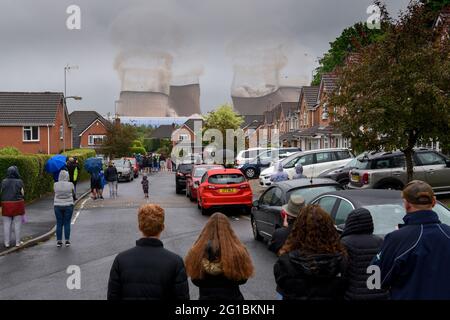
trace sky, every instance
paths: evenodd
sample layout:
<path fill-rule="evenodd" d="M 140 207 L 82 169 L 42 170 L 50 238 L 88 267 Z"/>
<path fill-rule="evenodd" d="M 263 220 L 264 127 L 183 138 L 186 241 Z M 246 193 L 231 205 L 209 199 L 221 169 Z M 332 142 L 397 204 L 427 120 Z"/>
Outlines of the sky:
<path fill-rule="evenodd" d="M 244 86 L 253 86 L 257 92 L 264 89 L 264 85 L 304 85 L 309 83 L 319 58 L 328 50 L 329 44 L 347 27 L 359 21 L 367 21 L 369 15 L 366 10 L 373 0 L 146 0 L 2 0 L 0 16 L 0 91 L 64 91 L 64 65 L 74 65 L 79 67 L 67 73 L 67 96 L 82 96 L 82 101 L 68 101 L 69 110 L 95 110 L 102 114 L 113 113 L 122 88 L 126 87 L 119 71 L 124 68 L 123 56 L 127 57 L 127 67 L 140 68 L 152 68 L 165 76 L 157 79 L 165 84 L 186 84 L 199 81 L 201 88 L 201 108 L 203 113 L 213 110 L 218 105 L 231 102 L 231 93 L 241 94 Z M 66 11 L 70 5 L 77 5 L 81 10 L 81 30 L 69 30 L 65 24 L 70 15 Z M 386 0 L 388 10 L 395 18 L 405 8 L 410 0 Z M 161 62 L 161 56 L 171 57 Z"/>

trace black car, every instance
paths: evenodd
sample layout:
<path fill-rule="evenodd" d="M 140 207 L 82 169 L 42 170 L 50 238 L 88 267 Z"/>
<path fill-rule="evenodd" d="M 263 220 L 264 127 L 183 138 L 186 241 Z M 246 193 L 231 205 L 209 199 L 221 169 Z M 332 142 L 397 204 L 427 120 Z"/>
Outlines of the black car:
<path fill-rule="evenodd" d="M 341 233 L 344 228 L 347 218 L 351 211 L 357 208 L 365 208 L 369 210 L 372 216 L 374 223 L 374 235 L 383 236 L 395 230 L 399 224 L 403 223 L 403 218 L 406 214 L 401 196 L 401 191 L 391 190 L 371 190 L 349 190 L 330 192 L 325 193 L 312 200 L 310 204 L 317 204 L 330 214 L 335 222 L 336 227 Z M 442 223 L 450 224 L 450 210 L 439 202 L 436 205 L 433 209 L 438 215 Z"/>
<path fill-rule="evenodd" d="M 251 216 L 251 222 L 254 238 L 257 240 L 270 240 L 274 231 L 278 228 L 282 226 L 281 207 L 287 203 L 292 194 L 300 194 L 305 200 L 307 204 L 317 196 L 324 193 L 343 189 L 339 183 L 330 179 L 298 179 L 296 180 L 291 180 L 274 184 L 263 193 L 258 200 L 254 200 Z"/>
<path fill-rule="evenodd" d="M 350 181 L 349 174 L 349 172 L 353 169 L 358 167 L 357 162 L 358 164 L 358 160 L 359 159 L 355 158 L 354 159 L 344 166 L 342 166 L 338 168 L 330 169 L 321 173 L 318 177 L 321 178 L 326 178 L 334 180 L 338 182 L 345 188 L 346 188 Z"/>
<path fill-rule="evenodd" d="M 269 150 L 262 152 L 256 157 L 251 160 L 244 163 L 236 167 L 249 179 L 254 179 L 258 178 L 262 170 L 271 166 L 271 165 L 274 160 L 273 158 L 283 159 L 292 154 L 298 152 L 302 152 L 301 148 L 293 147 L 289 147 L 285 148 L 281 148 L 276 150 Z"/>
<path fill-rule="evenodd" d="M 191 173 L 192 172 L 193 164 L 189 163 L 187 164 L 183 164 L 183 163 L 178 165 L 176 169 L 175 176 L 176 192 L 177 194 L 181 194 L 186 187 L 186 175 Z"/>

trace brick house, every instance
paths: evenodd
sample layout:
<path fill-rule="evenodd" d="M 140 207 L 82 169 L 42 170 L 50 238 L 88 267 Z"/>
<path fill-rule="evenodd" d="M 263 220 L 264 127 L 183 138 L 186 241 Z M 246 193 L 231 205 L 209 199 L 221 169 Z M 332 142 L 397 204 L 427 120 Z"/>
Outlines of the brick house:
<path fill-rule="evenodd" d="M 195 142 L 197 137 L 196 134 L 196 130 L 202 130 L 204 122 L 202 118 L 198 117 L 193 117 L 188 119 L 185 123 L 175 130 L 172 133 L 171 137 L 172 145 L 175 146 L 178 144 L 185 146 L 189 146 L 193 153 L 198 153 L 199 155 L 202 151 L 202 143 L 203 142 L 199 141 L 199 145 L 195 149 Z"/>
<path fill-rule="evenodd" d="M 246 147 L 254 147 L 258 145 L 258 133 L 257 131 L 260 126 L 264 124 L 264 119 L 265 119 L 264 115 L 244 115 L 243 118 L 243 122 L 240 127 L 244 132 L 245 138 Z"/>
<path fill-rule="evenodd" d="M 69 117 L 71 122 L 73 126 L 73 144 L 74 148 L 86 148 L 99 149 L 101 146 L 107 134 L 107 130 L 111 123 L 105 119 L 99 114 L 95 111 L 73 111 Z"/>
<path fill-rule="evenodd" d="M 0 92 L 0 148 L 11 146 L 17 148 L 23 153 L 29 153 L 56 154 L 60 152 L 64 149 L 64 143 L 66 149 L 72 149 L 72 129 L 66 106 L 65 106 L 63 93 L 53 92 Z M 65 121 L 62 120 L 65 115 Z"/>

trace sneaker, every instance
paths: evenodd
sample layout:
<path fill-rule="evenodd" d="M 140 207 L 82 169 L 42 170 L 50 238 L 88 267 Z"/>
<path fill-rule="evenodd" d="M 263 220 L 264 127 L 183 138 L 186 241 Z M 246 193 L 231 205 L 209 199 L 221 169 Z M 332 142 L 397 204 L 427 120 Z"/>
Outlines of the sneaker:
<path fill-rule="evenodd" d="M 57 246 L 58 248 L 62 247 L 62 241 L 57 241 Z"/>
<path fill-rule="evenodd" d="M 103 196 L 100 196 L 100 199 L 103 200 L 104 200 Z"/>
<path fill-rule="evenodd" d="M 25 242 L 21 241 L 18 243 L 16 243 L 16 247 L 19 247 Z"/>
<path fill-rule="evenodd" d="M 65 241 L 65 246 L 68 247 L 71 245 L 70 241 L 68 240 Z"/>
<path fill-rule="evenodd" d="M 8 244 L 9 245 L 5 244 L 4 245 L 6 249 L 10 248 L 10 245 Z"/>

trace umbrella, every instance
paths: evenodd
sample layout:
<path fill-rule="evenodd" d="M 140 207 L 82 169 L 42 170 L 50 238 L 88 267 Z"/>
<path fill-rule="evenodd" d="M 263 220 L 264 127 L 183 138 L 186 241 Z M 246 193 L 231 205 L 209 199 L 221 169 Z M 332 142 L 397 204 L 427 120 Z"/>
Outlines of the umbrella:
<path fill-rule="evenodd" d="M 101 171 L 102 171 L 103 166 L 102 161 L 100 158 L 96 158 L 92 157 L 93 158 L 89 158 L 85 161 L 84 166 L 85 170 L 90 173 L 97 173 Z"/>
<path fill-rule="evenodd" d="M 66 166 L 66 162 L 67 160 L 66 156 L 62 155 L 56 155 L 52 157 L 46 162 L 46 163 L 44 168 L 46 172 L 51 173 L 56 173 Z"/>

